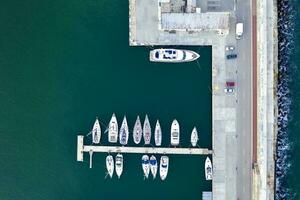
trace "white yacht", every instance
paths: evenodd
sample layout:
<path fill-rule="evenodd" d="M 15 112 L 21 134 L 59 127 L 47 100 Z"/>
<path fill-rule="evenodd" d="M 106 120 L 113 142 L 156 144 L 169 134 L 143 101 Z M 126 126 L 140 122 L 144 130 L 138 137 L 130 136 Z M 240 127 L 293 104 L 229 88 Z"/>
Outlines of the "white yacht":
<path fill-rule="evenodd" d="M 199 138 L 198 137 L 198 133 L 196 127 L 194 127 L 191 134 L 191 139 L 190 140 L 193 147 L 195 147 L 197 144 Z"/>
<path fill-rule="evenodd" d="M 124 116 L 120 130 L 119 136 L 119 140 L 121 145 L 126 145 L 128 142 L 129 133 L 127 121 L 126 116 Z"/>
<path fill-rule="evenodd" d="M 158 166 L 156 157 L 153 155 L 150 157 L 150 169 L 153 176 L 153 179 L 157 178 L 156 177 Z"/>
<path fill-rule="evenodd" d="M 106 158 L 106 165 L 107 171 L 110 177 L 111 178 L 112 178 L 114 170 L 114 160 L 112 155 L 108 155 Z"/>
<path fill-rule="evenodd" d="M 160 163 L 160 174 L 161 180 L 165 180 L 167 176 L 168 172 L 169 164 L 169 160 L 168 156 L 161 156 Z"/>
<path fill-rule="evenodd" d="M 162 134 L 161 127 L 159 121 L 160 120 L 157 120 L 155 128 L 154 136 L 155 140 L 155 145 L 157 146 L 161 146 L 162 138 Z"/>
<path fill-rule="evenodd" d="M 123 169 L 123 155 L 121 154 L 117 154 L 116 156 L 115 163 L 115 167 L 116 173 L 118 177 L 119 179 L 121 175 L 122 175 Z"/>
<path fill-rule="evenodd" d="M 142 168 L 144 173 L 144 177 L 147 178 L 148 178 L 150 171 L 149 156 L 147 155 L 143 155 L 142 158 Z"/>
<path fill-rule="evenodd" d="M 96 118 L 96 120 L 93 126 L 92 133 L 92 140 L 94 144 L 99 144 L 101 137 L 101 129 L 98 118 Z"/>
<path fill-rule="evenodd" d="M 200 55 L 193 51 L 188 50 L 174 49 L 155 49 L 151 51 L 150 50 L 149 60 L 155 62 L 161 62 L 178 63 L 194 61 L 200 57 Z"/>
<path fill-rule="evenodd" d="M 144 143 L 146 144 L 150 144 L 151 138 L 151 128 L 149 120 L 147 115 L 146 114 L 145 120 L 143 126 L 143 131 Z"/>
<path fill-rule="evenodd" d="M 175 119 L 174 119 L 171 126 L 171 145 L 176 146 L 178 146 L 180 141 L 180 129 L 178 121 Z"/>
<path fill-rule="evenodd" d="M 118 126 L 117 119 L 115 115 L 116 114 L 113 114 L 111 119 L 109 123 L 108 137 L 108 141 L 111 143 L 116 143 L 118 139 Z"/>
<path fill-rule="evenodd" d="M 134 126 L 133 133 L 133 139 L 135 144 L 139 144 L 141 140 L 142 136 L 142 131 L 143 133 L 141 122 L 139 117 L 138 115 Z"/>
<path fill-rule="evenodd" d="M 205 174 L 206 180 L 212 180 L 212 175 L 213 177 L 212 170 L 212 165 L 211 161 L 209 157 L 207 157 L 205 161 Z"/>

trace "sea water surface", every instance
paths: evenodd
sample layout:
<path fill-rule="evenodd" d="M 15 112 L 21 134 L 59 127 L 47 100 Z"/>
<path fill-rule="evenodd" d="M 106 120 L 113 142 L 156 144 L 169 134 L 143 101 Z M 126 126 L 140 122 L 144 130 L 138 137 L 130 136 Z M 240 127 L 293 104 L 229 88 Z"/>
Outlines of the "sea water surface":
<path fill-rule="evenodd" d="M 147 112 L 153 129 L 157 118 L 161 122 L 163 133 L 163 145 L 168 147 L 171 121 L 175 118 L 180 122 L 182 146 L 188 148 L 190 134 L 193 126 L 197 126 L 200 138 L 199 145 L 211 149 L 211 47 L 188 47 L 202 55 L 198 62 L 182 64 L 167 64 L 149 63 L 148 58 L 150 47 L 128 47 L 128 1 L 104 0 L 65 1 L 61 0 L 27 1 L 12 0 L 3 2 L 0 7 L 0 134 L 0 199 L 8 200 L 77 199 L 167 199 L 180 200 L 185 199 L 200 200 L 202 191 L 211 191 L 211 182 L 204 180 L 204 164 L 205 156 L 170 156 L 170 167 L 167 179 L 163 182 L 158 178 L 154 180 L 144 180 L 141 167 L 141 155 L 124 155 L 124 172 L 121 178 L 105 179 L 105 154 L 94 154 L 93 169 L 88 169 L 88 155 L 86 154 L 83 163 L 76 161 L 77 134 L 87 135 L 98 115 L 104 130 L 113 112 L 117 115 L 120 125 L 123 115 L 127 116 L 131 131 L 137 115 L 143 118 Z M 92 140 L 87 136 L 84 143 L 90 144 Z M 105 132 L 102 136 L 103 141 L 108 140 Z"/>
<path fill-rule="evenodd" d="M 279 106 L 279 115 L 278 122 L 279 128 L 277 146 L 276 180 L 276 200 L 287 200 L 300 200 L 300 159 L 300 95 L 299 89 L 300 85 L 300 34 L 299 30 L 300 24 L 300 2 L 296 0 L 278 0 L 278 8 L 279 48 L 279 84 L 278 88 Z"/>

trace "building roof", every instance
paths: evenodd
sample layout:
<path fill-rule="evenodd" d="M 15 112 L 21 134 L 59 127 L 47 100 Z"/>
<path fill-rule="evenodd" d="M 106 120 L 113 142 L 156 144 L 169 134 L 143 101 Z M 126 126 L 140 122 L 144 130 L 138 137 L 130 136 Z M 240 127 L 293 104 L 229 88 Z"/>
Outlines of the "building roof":
<path fill-rule="evenodd" d="M 183 30 L 187 29 L 192 30 L 228 30 L 229 28 L 229 13 L 225 12 L 209 12 L 207 13 L 161 13 L 161 28 L 165 30 L 178 30 L 183 29 Z"/>

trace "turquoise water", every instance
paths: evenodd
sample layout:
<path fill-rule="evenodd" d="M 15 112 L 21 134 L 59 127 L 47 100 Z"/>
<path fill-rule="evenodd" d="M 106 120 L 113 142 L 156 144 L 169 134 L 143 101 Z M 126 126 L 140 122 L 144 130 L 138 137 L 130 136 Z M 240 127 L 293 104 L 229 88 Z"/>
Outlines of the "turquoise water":
<path fill-rule="evenodd" d="M 107 124 L 114 111 L 120 123 L 125 113 L 132 130 L 137 114 L 143 117 L 147 113 L 153 128 L 158 117 L 162 125 L 164 146 L 168 146 L 169 130 L 172 119 L 177 118 L 181 126 L 182 146 L 189 146 L 190 133 L 194 125 L 198 127 L 201 147 L 211 148 L 211 47 L 189 48 L 200 53 L 199 63 L 175 64 L 160 64 L 148 62 L 149 47 L 128 47 L 128 1 L 107 0 L 95 1 L 91 0 L 81 1 L 21 1 L 11 0 L 0 5 L 0 70 L 0 103 L 1 107 L 0 140 L 1 157 L 0 162 L 0 195 L 1 199 L 104 199 L 154 199 L 199 199 L 202 191 L 211 191 L 211 183 L 204 180 L 204 156 L 170 156 L 170 168 L 167 180 L 163 182 L 159 180 L 143 180 L 140 162 L 141 155 L 124 155 L 124 173 L 121 179 L 105 179 L 105 154 L 94 154 L 93 169 L 88 169 L 88 155 L 85 155 L 85 163 L 76 162 L 76 140 L 78 134 L 87 134 L 91 129 L 97 115 L 103 124 Z M 91 140 L 87 137 L 85 140 L 88 145 Z M 103 135 L 103 139 L 107 139 L 107 135 Z"/>

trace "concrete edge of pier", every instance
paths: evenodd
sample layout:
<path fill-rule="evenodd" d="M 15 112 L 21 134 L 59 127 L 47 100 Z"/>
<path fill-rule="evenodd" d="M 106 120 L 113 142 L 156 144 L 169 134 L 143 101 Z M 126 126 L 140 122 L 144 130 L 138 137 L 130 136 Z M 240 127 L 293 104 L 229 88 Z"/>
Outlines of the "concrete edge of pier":
<path fill-rule="evenodd" d="M 274 0 L 256 0 L 257 6 L 257 89 L 257 142 L 257 161 L 254 165 L 253 178 L 253 199 L 262 200 L 270 200 L 275 198 L 275 168 L 276 154 L 277 124 L 278 113 L 277 104 L 277 93 L 278 57 L 277 7 L 277 2 Z"/>

